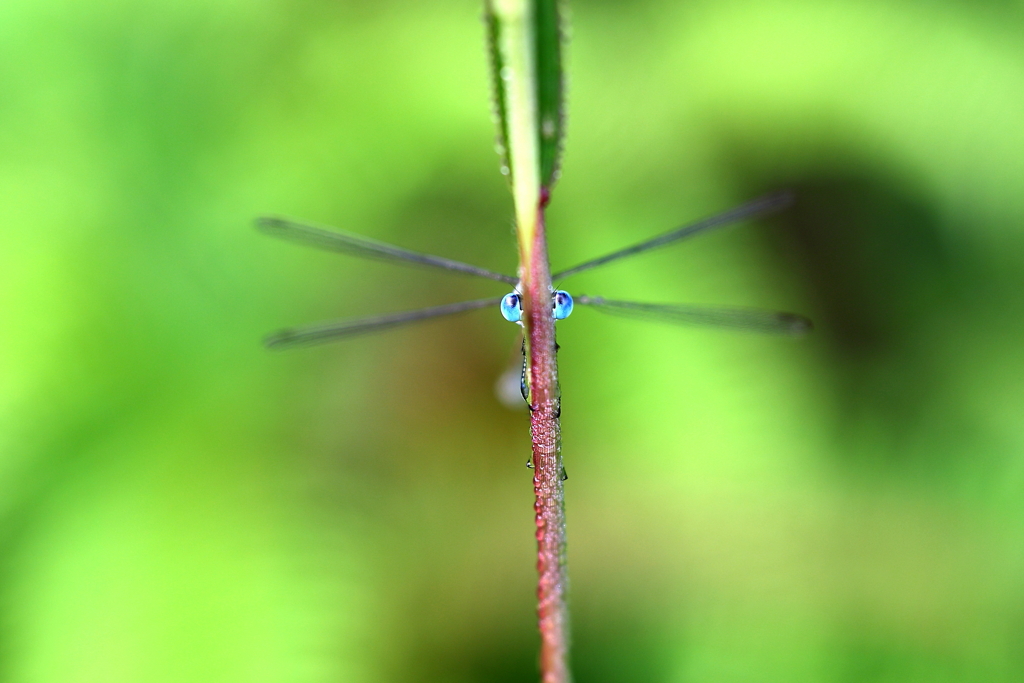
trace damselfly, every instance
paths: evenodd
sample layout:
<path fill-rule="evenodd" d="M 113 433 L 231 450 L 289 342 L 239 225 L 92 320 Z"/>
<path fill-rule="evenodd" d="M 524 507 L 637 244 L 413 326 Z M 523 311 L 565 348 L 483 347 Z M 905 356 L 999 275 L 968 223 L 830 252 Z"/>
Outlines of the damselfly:
<path fill-rule="evenodd" d="M 521 324 L 521 295 L 518 278 L 446 258 L 419 253 L 347 233 L 277 217 L 263 217 L 258 220 L 258 226 L 269 234 L 327 249 L 359 256 L 419 265 L 468 274 L 512 285 L 513 291 L 501 297 L 473 300 L 392 314 L 336 321 L 282 330 L 269 336 L 264 342 L 270 348 L 282 348 L 324 342 L 424 320 L 489 307 L 497 307 L 506 320 Z M 744 308 L 722 308 L 680 304 L 661 304 L 611 300 L 596 296 L 580 295 L 574 298 L 566 290 L 552 289 L 552 315 L 557 321 L 567 318 L 578 304 L 610 314 L 663 321 L 677 324 L 718 327 L 767 333 L 794 335 L 803 334 L 811 328 L 810 320 L 796 314 Z M 758 199 L 725 212 L 675 229 L 637 244 L 582 263 L 574 267 L 552 274 L 552 281 L 556 282 L 585 271 L 752 217 L 781 209 L 791 202 L 789 194 L 775 194 Z M 524 380 L 522 389 L 525 397 L 528 391 Z"/>

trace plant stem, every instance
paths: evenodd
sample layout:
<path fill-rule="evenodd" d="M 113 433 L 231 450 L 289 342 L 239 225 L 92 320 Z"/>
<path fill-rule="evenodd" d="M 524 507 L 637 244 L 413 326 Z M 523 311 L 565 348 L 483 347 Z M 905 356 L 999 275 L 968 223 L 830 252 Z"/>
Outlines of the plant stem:
<path fill-rule="evenodd" d="M 561 35 L 556 0 L 487 0 L 485 5 L 491 43 L 497 110 L 512 186 L 520 260 L 519 272 L 525 330 L 534 474 L 536 536 L 538 544 L 538 613 L 541 647 L 539 662 L 542 683 L 569 683 L 567 589 L 563 471 L 560 450 L 560 406 L 551 279 L 546 242 L 544 212 L 554 178 L 561 133 L 561 64 L 559 56 Z"/>
<path fill-rule="evenodd" d="M 568 664 L 568 641 L 567 576 L 565 560 L 566 531 L 564 509 L 563 469 L 560 448 L 560 392 L 558 384 L 554 318 L 551 314 L 551 289 L 542 204 L 538 207 L 531 273 L 524 280 L 524 296 L 529 338 L 529 359 L 531 414 L 531 435 L 533 451 L 536 537 L 538 544 L 538 615 L 541 640 L 540 663 L 542 683 L 567 683 L 570 679 Z"/>

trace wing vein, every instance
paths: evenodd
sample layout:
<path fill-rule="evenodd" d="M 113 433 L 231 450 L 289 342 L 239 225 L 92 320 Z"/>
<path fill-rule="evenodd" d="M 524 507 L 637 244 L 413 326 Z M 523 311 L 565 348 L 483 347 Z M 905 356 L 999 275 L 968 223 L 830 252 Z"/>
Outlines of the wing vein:
<path fill-rule="evenodd" d="M 783 209 L 792 202 L 792 195 L 788 193 L 778 193 L 762 197 L 722 213 L 678 228 L 640 243 L 582 263 L 569 269 L 553 274 L 551 280 L 560 280 L 579 273 L 623 258 L 653 249 L 749 218 L 761 214 Z"/>
<path fill-rule="evenodd" d="M 340 338 L 421 321 L 433 318 L 499 305 L 501 298 L 491 298 L 467 301 L 392 314 L 334 321 L 281 330 L 265 338 L 265 345 L 270 348 L 278 349 L 330 341 Z"/>
<path fill-rule="evenodd" d="M 812 329 L 811 320 L 797 314 L 740 307 L 710 307 L 682 304 L 660 304 L 607 300 L 601 297 L 591 297 L 582 295 L 575 298 L 576 303 L 594 308 L 605 313 L 627 317 L 662 321 L 676 324 L 726 328 L 773 334 L 783 334 L 797 336 L 804 334 Z"/>
<path fill-rule="evenodd" d="M 257 219 L 257 226 L 265 232 L 276 237 L 300 242 L 327 250 L 402 263 L 410 263 L 473 275 L 514 285 L 518 283 L 517 278 L 447 258 L 415 252 L 367 238 L 336 230 L 299 222 L 280 217 L 268 216 Z"/>

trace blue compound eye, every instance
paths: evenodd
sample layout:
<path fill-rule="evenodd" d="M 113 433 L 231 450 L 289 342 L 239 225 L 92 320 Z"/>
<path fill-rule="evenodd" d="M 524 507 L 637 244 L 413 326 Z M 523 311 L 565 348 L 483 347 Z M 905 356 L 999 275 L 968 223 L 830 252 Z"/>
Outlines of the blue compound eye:
<path fill-rule="evenodd" d="M 572 312 L 574 304 L 573 299 L 569 293 L 563 290 L 556 290 L 553 295 L 553 317 L 557 320 L 561 320 L 567 318 Z"/>
<path fill-rule="evenodd" d="M 500 306 L 502 315 L 505 319 L 511 322 L 520 322 L 522 315 L 520 296 L 514 292 L 506 295 L 501 301 Z"/>

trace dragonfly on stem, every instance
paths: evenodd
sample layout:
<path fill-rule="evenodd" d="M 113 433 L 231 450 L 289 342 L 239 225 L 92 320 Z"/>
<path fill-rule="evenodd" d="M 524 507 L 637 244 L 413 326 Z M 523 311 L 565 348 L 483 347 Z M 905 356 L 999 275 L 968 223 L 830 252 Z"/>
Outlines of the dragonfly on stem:
<path fill-rule="evenodd" d="M 359 236 L 278 217 L 262 217 L 256 222 L 262 230 L 272 235 L 326 249 L 375 259 L 418 265 L 467 274 L 512 285 L 513 290 L 503 296 L 473 300 L 384 315 L 335 321 L 281 330 L 267 337 L 265 342 L 268 347 L 278 349 L 330 341 L 387 328 L 483 308 L 497 307 L 505 319 L 521 325 L 522 305 L 518 278 L 446 258 L 419 253 Z M 552 292 L 552 315 L 557 320 L 568 318 L 577 304 L 609 314 L 662 321 L 676 324 L 736 329 L 764 333 L 799 335 L 811 329 L 811 322 L 798 314 L 743 308 L 711 307 L 683 304 L 659 304 L 612 300 L 597 296 L 580 295 L 575 298 L 565 290 L 555 288 Z M 747 219 L 781 209 L 791 203 L 790 194 L 773 194 L 752 201 L 720 214 L 701 220 L 553 274 L 552 281 L 560 281 L 573 275 Z M 521 391 L 529 404 L 524 358 L 524 368 Z"/>

